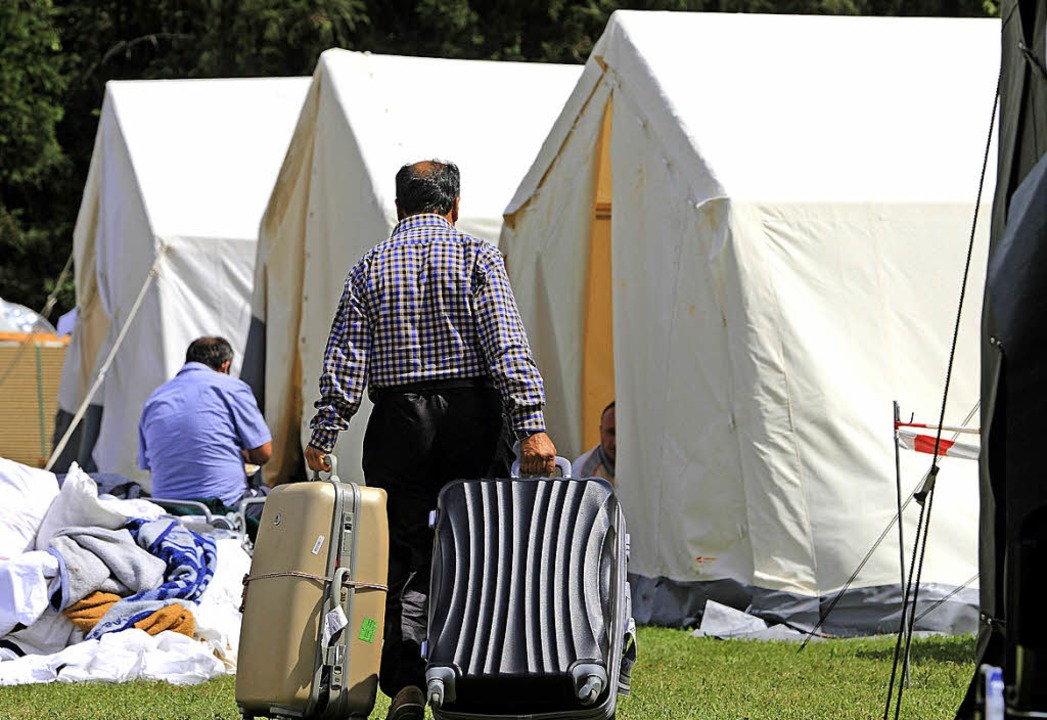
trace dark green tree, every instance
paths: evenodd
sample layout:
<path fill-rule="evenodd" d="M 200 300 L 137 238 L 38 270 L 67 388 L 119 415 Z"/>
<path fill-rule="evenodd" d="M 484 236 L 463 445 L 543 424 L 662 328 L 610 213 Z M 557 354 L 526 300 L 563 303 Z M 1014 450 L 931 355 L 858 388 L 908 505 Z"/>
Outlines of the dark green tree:
<path fill-rule="evenodd" d="M 71 235 L 87 173 L 106 84 L 108 80 L 310 75 L 321 51 L 333 46 L 351 47 L 353 35 L 366 20 L 362 0 L 0 0 L 4 31 L 0 45 L 0 166 L 32 182 L 11 186 L 0 173 L 0 296 L 40 309 L 71 249 Z M 59 296 L 58 312 L 70 309 L 75 301 L 70 282 Z M 17 122 L 8 120 L 9 105 L 21 113 Z M 2 138 L 10 134 L 18 144 L 8 150 Z M 7 128 L 23 128 L 19 133 L 8 133 Z"/>
<path fill-rule="evenodd" d="M 984 16 L 999 12 L 995 0 L 0 0 L 0 296 L 39 308 L 70 250 L 71 236 L 90 159 L 106 81 L 119 79 L 309 75 L 322 51 L 334 46 L 380 53 L 478 59 L 584 62 L 615 9 L 830 14 Z M 60 311 L 71 307 L 72 295 L 68 288 L 60 296 Z"/>
<path fill-rule="evenodd" d="M 358 47 L 384 53 L 461 58 L 566 62 L 584 62 L 614 9 L 688 11 L 872 15 L 985 16 L 996 12 L 993 0 L 369 0 L 367 10 L 370 22 L 360 28 L 354 39 Z"/>
<path fill-rule="evenodd" d="M 54 231 L 49 219 L 53 211 L 51 188 L 69 175 L 69 165 L 57 138 L 56 127 L 63 117 L 62 103 L 67 85 L 61 43 L 55 25 L 55 11 L 50 0 L 0 0 L 0 297 L 39 309 L 52 288 L 40 278 L 56 276 L 68 254 L 68 242 Z M 66 306 L 71 299 L 71 284 L 64 293 Z"/>

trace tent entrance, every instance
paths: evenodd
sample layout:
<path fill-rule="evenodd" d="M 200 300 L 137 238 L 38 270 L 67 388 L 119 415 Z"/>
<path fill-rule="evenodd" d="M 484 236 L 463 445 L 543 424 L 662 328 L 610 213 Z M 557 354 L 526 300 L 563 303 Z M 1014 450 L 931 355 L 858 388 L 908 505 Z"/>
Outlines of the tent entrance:
<path fill-rule="evenodd" d="M 612 177 L 610 151 L 612 123 L 612 105 L 609 100 L 606 106 L 597 145 L 596 168 L 592 220 L 590 232 L 584 327 L 582 379 L 582 430 L 583 450 L 600 443 L 599 422 L 600 413 L 615 397 L 613 330 L 612 261 L 611 256 L 612 225 Z"/>

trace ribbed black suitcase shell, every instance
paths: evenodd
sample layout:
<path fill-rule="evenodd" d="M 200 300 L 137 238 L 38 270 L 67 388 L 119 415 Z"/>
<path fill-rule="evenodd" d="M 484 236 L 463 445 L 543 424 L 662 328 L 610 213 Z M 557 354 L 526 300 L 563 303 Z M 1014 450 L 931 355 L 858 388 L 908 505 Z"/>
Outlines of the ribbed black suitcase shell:
<path fill-rule="evenodd" d="M 436 719 L 540 717 L 561 718 L 613 718 L 624 644 L 632 629 L 626 567 L 628 549 L 624 518 L 611 486 L 602 479 L 541 478 L 457 481 L 442 489 L 432 523 L 436 534 L 431 585 L 428 640 L 426 644 L 428 694 Z"/>

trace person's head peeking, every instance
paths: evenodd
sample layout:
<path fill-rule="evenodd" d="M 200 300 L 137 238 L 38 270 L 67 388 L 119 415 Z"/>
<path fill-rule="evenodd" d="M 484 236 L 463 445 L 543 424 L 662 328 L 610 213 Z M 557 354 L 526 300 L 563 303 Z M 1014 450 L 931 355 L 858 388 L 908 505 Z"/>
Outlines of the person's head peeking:
<path fill-rule="evenodd" d="M 228 374 L 230 369 L 233 356 L 233 351 L 231 345 L 225 338 L 213 336 L 206 336 L 194 340 L 189 346 L 186 352 L 186 362 L 199 362 L 221 373 Z"/>
<path fill-rule="evenodd" d="M 396 204 L 398 220 L 409 216 L 425 213 L 434 213 L 445 217 L 453 224 L 457 221 L 460 196 L 460 171 L 454 163 L 432 160 L 428 160 L 405 165 L 396 174 Z"/>
<path fill-rule="evenodd" d="M 614 400 L 601 412 L 600 429 L 601 445 L 605 454 L 614 463 L 616 456 L 615 406 Z"/>

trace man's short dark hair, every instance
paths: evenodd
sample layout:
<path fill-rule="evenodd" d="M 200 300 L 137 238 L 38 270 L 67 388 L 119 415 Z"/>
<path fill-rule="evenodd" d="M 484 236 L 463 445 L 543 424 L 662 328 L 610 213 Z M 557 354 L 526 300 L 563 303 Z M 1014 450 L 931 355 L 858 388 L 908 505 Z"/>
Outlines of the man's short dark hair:
<path fill-rule="evenodd" d="M 460 172 L 455 163 L 433 160 L 404 165 L 396 174 L 396 196 L 402 212 L 406 216 L 422 213 L 434 213 L 446 216 L 453 208 L 455 200 L 460 194 Z"/>
<path fill-rule="evenodd" d="M 186 362 L 198 362 L 204 364 L 213 369 L 219 370 L 223 364 L 232 360 L 234 354 L 230 343 L 222 337 L 209 336 L 199 338 L 193 341 L 189 346 L 186 353 Z"/>

